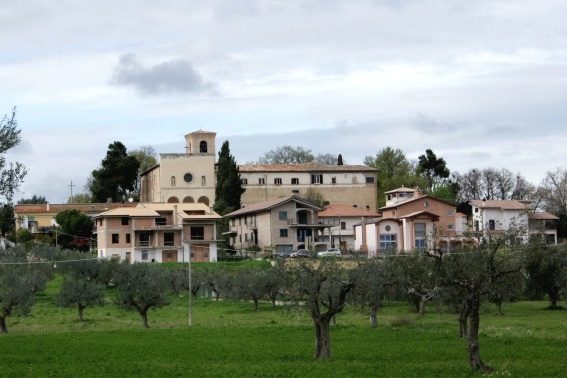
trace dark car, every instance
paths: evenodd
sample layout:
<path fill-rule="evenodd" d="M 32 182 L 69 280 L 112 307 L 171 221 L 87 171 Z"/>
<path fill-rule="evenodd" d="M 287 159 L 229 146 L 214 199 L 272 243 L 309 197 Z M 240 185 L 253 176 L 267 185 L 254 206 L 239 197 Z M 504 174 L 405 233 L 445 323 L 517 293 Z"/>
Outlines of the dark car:
<path fill-rule="evenodd" d="M 290 257 L 295 258 L 307 258 L 311 257 L 311 253 L 309 250 L 305 249 L 301 249 L 291 254 Z"/>

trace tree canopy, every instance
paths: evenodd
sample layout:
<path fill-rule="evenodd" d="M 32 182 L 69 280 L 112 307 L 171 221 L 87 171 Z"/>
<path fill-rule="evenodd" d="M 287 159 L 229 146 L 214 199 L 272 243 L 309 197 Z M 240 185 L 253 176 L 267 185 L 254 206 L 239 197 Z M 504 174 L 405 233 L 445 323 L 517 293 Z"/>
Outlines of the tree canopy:
<path fill-rule="evenodd" d="M 21 199 L 16 203 L 19 204 L 44 204 L 48 203 L 48 202 L 44 196 L 34 194 L 31 198 L 27 199 Z"/>
<path fill-rule="evenodd" d="M 428 190 L 432 190 L 434 185 L 440 180 L 448 178 L 450 174 L 450 171 L 447 167 L 446 162 L 443 158 L 439 157 L 439 159 L 436 155 L 431 149 L 427 149 L 425 154 L 419 156 L 418 161 L 418 172 L 423 175 L 423 176 L 427 182 L 427 186 Z"/>
<path fill-rule="evenodd" d="M 116 141 L 109 145 L 107 153 L 101 164 L 101 169 L 93 170 L 89 188 L 93 201 L 98 202 L 105 202 L 109 199 L 114 202 L 123 201 L 135 191 L 140 163 L 135 156 L 128 155 L 126 147 L 120 142 Z"/>
<path fill-rule="evenodd" d="M 241 197 L 245 190 L 241 183 L 239 169 L 234 158 L 230 153 L 229 142 L 225 141 L 222 146 L 219 155 L 217 166 L 217 179 L 215 191 L 215 210 L 222 215 L 240 208 L 241 201 Z"/>
<path fill-rule="evenodd" d="M 18 162 L 7 162 L 5 156 L 6 152 L 15 147 L 21 142 L 20 130 L 17 123 L 16 116 L 16 109 L 13 108 L 11 118 L 6 115 L 0 120 L 0 198 L 3 197 L 9 202 L 11 202 L 15 191 L 18 189 L 28 172 L 27 168 L 22 164 Z"/>

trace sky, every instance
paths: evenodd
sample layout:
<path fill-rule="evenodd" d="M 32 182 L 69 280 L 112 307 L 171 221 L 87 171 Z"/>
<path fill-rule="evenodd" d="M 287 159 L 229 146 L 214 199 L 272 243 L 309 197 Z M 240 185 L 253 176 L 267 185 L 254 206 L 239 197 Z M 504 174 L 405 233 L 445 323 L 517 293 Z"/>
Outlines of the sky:
<path fill-rule="evenodd" d="M 450 171 L 464 173 L 471 169 L 506 168 L 538 185 L 547 172 L 565 167 L 567 136 L 567 2 L 560 0 L 343 0 L 135 0 L 36 0 L 16 1 L 0 0 L 0 116 L 16 108 L 22 143 L 7 153 L 7 160 L 24 163 L 30 171 L 14 200 L 41 194 L 51 203 L 65 203 L 70 195 L 85 192 L 86 180 L 99 167 L 111 142 L 120 141 L 130 150 L 150 145 L 159 153 L 184 153 L 184 135 L 200 129 L 217 133 L 217 152 L 226 139 L 238 164 L 255 161 L 267 152 L 283 145 L 300 146 L 314 153 L 342 154 L 345 164 L 360 164 L 386 147 L 402 150 L 411 161 L 429 149 L 445 160 Z"/>

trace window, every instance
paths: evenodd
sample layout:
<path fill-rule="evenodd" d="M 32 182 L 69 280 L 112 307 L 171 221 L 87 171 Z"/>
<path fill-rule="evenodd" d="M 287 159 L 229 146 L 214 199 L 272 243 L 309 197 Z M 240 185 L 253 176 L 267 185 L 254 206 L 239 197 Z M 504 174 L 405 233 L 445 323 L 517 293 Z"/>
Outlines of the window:
<path fill-rule="evenodd" d="M 148 259 L 148 251 L 146 250 L 142 250 L 142 259 L 143 261 L 147 261 Z"/>
<path fill-rule="evenodd" d="M 366 177 L 365 180 L 367 184 L 373 184 L 375 182 L 375 178 L 373 177 Z"/>
<path fill-rule="evenodd" d="M 201 186 L 206 186 L 206 178 L 207 177 L 203 176 L 201 178 Z"/>
<path fill-rule="evenodd" d="M 279 214 L 279 220 L 287 220 L 287 211 L 280 211 Z"/>
<path fill-rule="evenodd" d="M 164 217 L 157 217 L 155 220 L 156 226 L 165 226 L 166 224 L 166 218 Z"/>
<path fill-rule="evenodd" d="M 294 185 L 298 185 L 299 183 L 299 179 L 297 178 L 292 178 L 291 180 L 291 184 Z"/>
<path fill-rule="evenodd" d="M 474 227 L 475 231 L 479 231 L 479 222 L 480 221 L 476 220 L 474 222 Z"/>
<path fill-rule="evenodd" d="M 288 237 L 288 230 L 286 229 L 280 229 L 280 237 Z"/>
<path fill-rule="evenodd" d="M 115 244 L 119 243 L 119 234 L 113 233 L 112 236 L 112 243 Z"/>
<path fill-rule="evenodd" d="M 415 247 L 418 248 L 423 248 L 425 247 L 426 225 L 427 224 L 421 223 L 415 223 L 414 226 L 414 231 Z"/>
<path fill-rule="evenodd" d="M 453 226 L 454 225 L 450 224 L 446 227 L 448 227 L 448 230 L 453 230 Z"/>
<path fill-rule="evenodd" d="M 176 180 L 175 176 L 171 176 L 171 186 L 174 187 L 176 186 Z"/>
<path fill-rule="evenodd" d="M 261 185 L 265 185 L 265 178 L 259 178 L 258 180 L 258 184 Z"/>
<path fill-rule="evenodd" d="M 170 232 L 166 232 L 165 234 L 164 232 L 164 245 L 167 246 L 173 246 L 174 244 L 174 233 Z"/>
<path fill-rule="evenodd" d="M 426 209 L 429 205 L 430 204 L 426 201 L 424 201 L 424 204 L 423 204 Z"/>
<path fill-rule="evenodd" d="M 341 222 L 340 225 L 341 230 L 346 230 L 346 222 Z"/>
<path fill-rule="evenodd" d="M 140 233 L 139 238 L 139 245 L 142 246 L 149 246 L 150 244 L 150 237 L 149 233 Z"/>
<path fill-rule="evenodd" d="M 131 243 L 131 237 L 130 233 L 127 233 L 126 236 L 126 243 L 129 244 Z"/>
<path fill-rule="evenodd" d="M 274 184 L 277 185 L 281 185 L 282 183 L 282 179 L 280 178 L 274 178 Z"/>
<path fill-rule="evenodd" d="M 235 222 L 236 218 L 232 218 L 232 226 L 235 226 Z"/>
<path fill-rule="evenodd" d="M 380 249 L 382 250 L 384 249 L 395 248 L 396 244 L 396 235 L 394 234 L 381 234 L 380 237 Z"/>
<path fill-rule="evenodd" d="M 247 185 L 248 183 L 246 178 L 242 178 L 240 181 L 242 185 Z"/>
<path fill-rule="evenodd" d="M 121 225 L 128 225 L 129 223 L 129 218 L 127 217 L 122 217 L 121 220 Z"/>
<path fill-rule="evenodd" d="M 387 232 L 391 231 L 391 226 L 390 225 L 386 225 L 385 227 L 385 231 Z"/>
<path fill-rule="evenodd" d="M 207 142 L 205 141 L 201 141 L 200 144 L 200 153 L 207 153 L 208 148 L 207 147 Z"/>
<path fill-rule="evenodd" d="M 248 234 L 245 234 L 245 242 L 248 242 Z"/>
<path fill-rule="evenodd" d="M 311 184 L 323 184 L 323 175 L 321 174 L 312 174 L 311 177 Z"/>
<path fill-rule="evenodd" d="M 489 220 L 489 230 L 495 230 L 495 220 Z"/>
<path fill-rule="evenodd" d="M 184 176 L 184 181 L 188 183 L 192 182 L 193 178 L 192 174 L 190 173 L 186 173 Z"/>
<path fill-rule="evenodd" d="M 478 213 L 479 209 L 480 208 L 475 208 L 475 213 Z"/>
<path fill-rule="evenodd" d="M 336 184 L 336 177 L 332 177 L 331 182 L 332 184 Z"/>
<path fill-rule="evenodd" d="M 248 217 L 246 216 L 244 216 L 244 224 L 247 225 L 247 221 Z"/>
<path fill-rule="evenodd" d="M 192 226 L 191 229 L 191 240 L 204 240 L 204 227 L 202 226 Z"/>
<path fill-rule="evenodd" d="M 448 216 L 452 216 L 453 214 L 453 210 L 448 210 Z"/>

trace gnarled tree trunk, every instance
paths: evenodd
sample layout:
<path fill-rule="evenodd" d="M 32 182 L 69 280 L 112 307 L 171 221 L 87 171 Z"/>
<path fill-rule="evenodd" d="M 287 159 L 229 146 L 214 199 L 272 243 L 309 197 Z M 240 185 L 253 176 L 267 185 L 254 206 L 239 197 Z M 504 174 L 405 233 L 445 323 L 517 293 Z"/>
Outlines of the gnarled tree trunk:
<path fill-rule="evenodd" d="M 330 359 L 330 337 L 329 333 L 330 321 L 330 317 L 324 315 L 314 320 L 315 332 L 316 341 L 315 339 L 315 347 L 314 358 L 321 358 Z"/>
<path fill-rule="evenodd" d="M 0 316 L 0 333 L 2 334 L 6 334 L 8 333 L 7 329 L 6 318 L 5 316 Z"/>
<path fill-rule="evenodd" d="M 376 328 L 377 326 L 377 314 L 379 307 L 377 306 L 370 306 L 370 311 L 369 315 L 370 319 L 370 323 L 372 328 Z"/>
<path fill-rule="evenodd" d="M 468 318 L 470 314 L 470 308 L 468 302 L 469 301 L 464 300 L 461 306 L 461 308 L 459 320 L 459 336 L 464 339 L 467 335 L 467 326 Z"/>
<path fill-rule="evenodd" d="M 478 336 L 480 324 L 480 318 L 479 314 L 480 308 L 480 299 L 477 295 L 473 295 L 473 298 L 468 301 L 469 311 L 468 320 L 469 318 L 469 327 L 467 335 L 467 349 L 469 366 L 481 370 L 485 372 L 489 372 L 493 370 L 480 359 Z"/>

